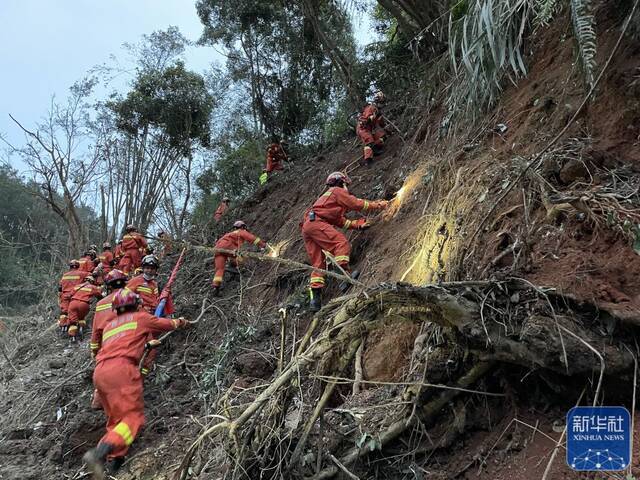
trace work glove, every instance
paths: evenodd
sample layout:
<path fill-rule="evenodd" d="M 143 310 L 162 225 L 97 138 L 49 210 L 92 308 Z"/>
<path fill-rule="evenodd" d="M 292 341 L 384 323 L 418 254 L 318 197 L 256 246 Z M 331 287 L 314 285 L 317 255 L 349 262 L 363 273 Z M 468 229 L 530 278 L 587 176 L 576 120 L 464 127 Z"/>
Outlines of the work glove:
<path fill-rule="evenodd" d="M 176 320 L 178 324 L 178 328 L 186 328 L 191 324 L 183 317 L 181 317 Z"/>
<path fill-rule="evenodd" d="M 382 210 L 386 209 L 389 203 L 388 201 L 384 200 L 381 200 L 373 202 L 373 205 L 374 209 L 378 210 Z"/>

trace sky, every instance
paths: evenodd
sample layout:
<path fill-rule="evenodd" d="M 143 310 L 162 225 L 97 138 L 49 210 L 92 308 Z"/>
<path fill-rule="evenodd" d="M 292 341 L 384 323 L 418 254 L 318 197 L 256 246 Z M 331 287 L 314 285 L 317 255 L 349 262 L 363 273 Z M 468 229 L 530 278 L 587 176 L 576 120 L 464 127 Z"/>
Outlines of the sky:
<path fill-rule="evenodd" d="M 53 94 L 59 102 L 65 99 L 70 85 L 84 76 L 94 66 L 108 62 L 112 54 L 123 60 L 128 56 L 122 49 L 122 43 L 137 43 L 142 35 L 174 25 L 190 40 L 198 40 L 202 27 L 195 9 L 195 0 L 0 0 L 0 134 L 17 147 L 23 143 L 24 135 L 10 118 L 10 113 L 28 129 L 47 114 Z M 201 73 L 213 62 L 224 64 L 225 59 L 212 47 L 190 47 L 186 53 L 186 67 Z M 367 16 L 361 16 L 354 24 L 357 39 L 361 45 L 368 36 Z M 19 171 L 25 166 L 14 156 L 9 162 Z"/>
<path fill-rule="evenodd" d="M 9 116 L 9 112 L 26 126 L 31 126 L 46 114 L 53 94 L 59 99 L 64 99 L 70 85 L 82 77 L 94 66 L 108 61 L 111 53 L 124 59 L 126 54 L 121 47 L 124 42 L 135 43 L 145 34 L 174 25 L 190 40 L 197 40 L 203 30 L 195 9 L 195 0 L 0 0 L 0 131 L 10 142 L 20 144 L 24 137 Z M 214 60 L 222 64 L 225 59 L 210 47 L 190 47 L 186 53 L 186 67 L 199 72 L 205 71 Z M 20 168 L 14 157 L 15 167 Z"/>

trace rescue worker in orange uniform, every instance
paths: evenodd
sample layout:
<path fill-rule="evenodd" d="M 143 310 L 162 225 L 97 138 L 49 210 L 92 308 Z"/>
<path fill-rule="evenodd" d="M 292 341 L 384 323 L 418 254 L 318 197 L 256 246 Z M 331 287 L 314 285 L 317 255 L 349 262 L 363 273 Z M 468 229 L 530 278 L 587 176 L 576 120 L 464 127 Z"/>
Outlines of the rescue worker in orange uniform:
<path fill-rule="evenodd" d="M 247 230 L 247 224 L 241 220 L 237 220 L 233 226 L 236 229 L 221 237 L 215 244 L 215 248 L 238 251 L 245 242 L 258 246 L 262 252 L 267 247 L 267 243 Z M 214 259 L 215 269 L 215 273 L 212 284 L 213 286 L 213 295 L 216 296 L 220 294 L 220 290 L 223 280 L 227 258 L 236 267 L 239 262 L 238 256 L 224 253 L 216 253 Z"/>
<path fill-rule="evenodd" d="M 345 212 L 354 211 L 364 212 L 382 210 L 387 207 L 388 202 L 384 200 L 371 201 L 357 198 L 349 193 L 347 187 L 351 182 L 348 176 L 340 172 L 333 172 L 326 178 L 326 184 L 329 188 L 316 200 L 312 207 L 305 212 L 302 227 L 302 234 L 307 252 L 313 267 L 320 269 L 325 268 L 326 262 L 324 251 L 330 253 L 336 261 L 346 272 L 350 272 L 349 266 L 351 246 L 345 235 L 334 227 L 362 230 L 369 228 L 370 224 L 363 218 L 355 220 L 350 220 L 345 217 Z M 325 285 L 324 273 L 318 271 L 312 271 L 310 281 L 310 311 L 318 311 L 321 306 L 321 290 Z"/>
<path fill-rule="evenodd" d="M 105 276 L 109 273 L 115 264 L 113 251 L 112 253 L 111 248 L 111 244 L 108 242 L 103 242 L 103 251 L 98 257 L 101 267 L 102 275 Z"/>
<path fill-rule="evenodd" d="M 58 325 L 62 332 L 66 332 L 68 327 L 68 310 L 70 301 L 74 291 L 74 287 L 83 282 L 86 275 L 86 272 L 79 269 L 80 265 L 78 260 L 73 259 L 69 263 L 70 270 L 64 273 L 60 279 L 58 288 L 59 294 L 59 301 L 60 315 Z"/>
<path fill-rule="evenodd" d="M 114 253 L 114 266 L 118 266 L 120 262 L 124 255 L 124 251 L 122 247 L 122 240 L 118 240 Z"/>
<path fill-rule="evenodd" d="M 95 359 L 102 344 L 102 334 L 107 323 L 115 319 L 116 315 L 112 307 L 113 296 L 126 285 L 127 277 L 121 270 L 114 269 L 105 275 L 104 280 L 108 295 L 97 302 L 93 322 L 90 343 L 90 349 L 93 360 Z M 102 408 L 102 404 L 96 389 L 92 402 L 92 408 L 97 409 Z"/>
<path fill-rule="evenodd" d="M 124 254 L 120 262 L 119 267 L 125 274 L 129 275 L 139 267 L 143 256 L 148 251 L 148 245 L 145 239 L 137 230 L 135 226 L 130 224 L 126 228 L 126 233 L 122 239 L 122 247 Z"/>
<path fill-rule="evenodd" d="M 94 270 L 98 263 L 97 258 L 97 251 L 89 249 L 84 252 L 83 258 L 82 256 L 79 261 L 80 265 L 80 270 L 90 273 Z"/>
<path fill-rule="evenodd" d="M 158 285 L 155 279 L 159 268 L 159 259 L 154 255 L 146 255 L 141 262 L 142 274 L 134 277 L 126 283 L 126 288 L 139 295 L 142 301 L 142 305 L 145 310 L 150 313 L 154 313 L 159 301 L 159 292 Z"/>
<path fill-rule="evenodd" d="M 105 476 L 105 462 L 122 460 L 144 422 L 143 378 L 138 368 L 138 364 L 143 354 L 149 336 L 185 327 L 188 321 L 181 319 L 170 319 L 158 318 L 139 308 L 140 297 L 126 288 L 117 292 L 113 297 L 112 306 L 116 313 L 116 318 L 106 323 L 102 332 L 102 342 L 97 357 L 93 380 L 107 417 L 106 433 L 100 440 L 97 446 L 84 454 L 83 459 L 96 479 L 104 480 Z"/>
<path fill-rule="evenodd" d="M 272 141 L 271 145 L 267 148 L 266 159 L 266 166 L 265 170 L 268 174 L 273 171 L 280 170 L 284 170 L 283 163 L 288 158 L 284 149 L 285 142 L 281 142 L 277 135 L 272 136 Z"/>
<path fill-rule="evenodd" d="M 96 281 L 93 275 L 87 275 L 84 282 L 74 287 L 73 295 L 69 304 L 68 329 L 68 334 L 71 340 L 75 342 L 78 336 L 82 337 L 83 331 L 86 326 L 85 316 L 89 313 L 91 300 L 94 298 L 102 298 L 102 290 L 96 285 Z"/>
<path fill-rule="evenodd" d="M 222 200 L 220 204 L 217 208 L 214 214 L 214 219 L 216 223 L 219 223 L 226 212 L 228 210 L 229 204 L 230 199 L 229 198 L 225 196 Z"/>
<path fill-rule="evenodd" d="M 379 91 L 374 94 L 373 101 L 366 106 L 358 118 L 356 133 L 364 145 L 364 160 L 367 165 L 371 164 L 374 154 L 380 153 L 383 146 L 387 133 L 385 129 L 385 123 L 381 108 L 385 102 L 386 98 L 383 92 Z"/>

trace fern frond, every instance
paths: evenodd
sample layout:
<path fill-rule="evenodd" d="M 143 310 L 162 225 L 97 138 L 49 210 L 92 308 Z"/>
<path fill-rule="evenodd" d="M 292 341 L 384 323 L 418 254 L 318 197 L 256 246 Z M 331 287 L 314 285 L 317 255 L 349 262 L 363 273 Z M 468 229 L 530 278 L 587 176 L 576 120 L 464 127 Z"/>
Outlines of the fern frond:
<path fill-rule="evenodd" d="M 537 0 L 535 8 L 536 12 L 535 24 L 538 25 L 544 26 L 548 25 L 550 21 L 554 16 L 558 9 L 559 5 L 558 0 Z"/>
<path fill-rule="evenodd" d="M 594 84 L 594 74 L 596 66 L 596 43 L 595 20 L 592 11 L 592 0 L 571 0 L 571 8 L 573 27 L 577 45 L 580 61 L 582 65 L 587 85 L 591 88 Z"/>

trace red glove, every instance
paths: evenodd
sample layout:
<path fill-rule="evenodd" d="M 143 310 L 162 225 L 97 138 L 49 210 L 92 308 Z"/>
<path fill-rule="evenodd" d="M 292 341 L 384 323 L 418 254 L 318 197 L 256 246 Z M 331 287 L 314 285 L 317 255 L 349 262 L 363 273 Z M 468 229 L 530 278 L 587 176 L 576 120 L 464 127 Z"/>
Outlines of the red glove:
<path fill-rule="evenodd" d="M 379 200 L 371 203 L 373 204 L 370 206 L 374 207 L 372 208 L 378 210 L 382 210 L 386 209 L 389 203 L 388 201 L 384 200 Z"/>

